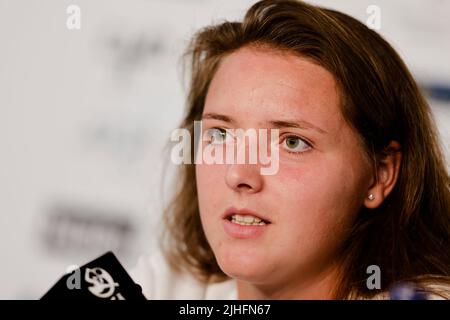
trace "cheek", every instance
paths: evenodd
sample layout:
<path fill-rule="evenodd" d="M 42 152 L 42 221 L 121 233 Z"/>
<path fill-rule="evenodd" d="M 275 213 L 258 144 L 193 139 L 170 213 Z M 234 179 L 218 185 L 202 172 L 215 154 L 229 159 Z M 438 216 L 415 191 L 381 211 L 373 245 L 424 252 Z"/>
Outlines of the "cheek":
<path fill-rule="evenodd" d="M 225 186 L 224 179 L 225 169 L 223 165 L 214 165 L 196 164 L 196 178 L 198 199 L 199 203 L 200 211 L 201 216 L 207 216 L 209 212 L 219 204 L 221 199 L 225 193 Z"/>
<path fill-rule="evenodd" d="M 306 163 L 302 163 L 295 166 L 280 166 L 280 170 L 274 178 L 278 187 L 281 192 L 281 196 L 283 195 L 289 199 L 289 205 L 309 206 L 314 205 L 327 205 L 330 201 L 330 193 L 337 192 L 342 188 L 342 174 L 335 165 L 328 163 L 322 166 L 319 162 L 313 161 Z M 310 163 L 314 163 L 312 166 Z"/>
<path fill-rule="evenodd" d="M 287 228 L 300 228 L 306 234 L 318 234 L 322 232 L 327 232 L 343 224 L 347 225 L 352 219 L 360 204 L 358 195 L 362 190 L 359 170 L 346 161 L 335 158 L 329 159 L 305 162 L 296 166 L 281 166 L 278 175 L 273 177 L 274 181 L 268 184 L 276 187 L 272 189 L 280 206 L 280 212 L 285 212 L 285 215 L 289 215 L 288 220 L 292 223 Z M 297 232 L 298 236 L 302 235 Z"/>
<path fill-rule="evenodd" d="M 224 182 L 225 176 L 224 177 L 225 172 L 222 167 L 225 167 L 222 165 L 215 165 L 197 164 L 195 169 L 198 192 L 206 192 L 212 189 L 219 187 Z"/>

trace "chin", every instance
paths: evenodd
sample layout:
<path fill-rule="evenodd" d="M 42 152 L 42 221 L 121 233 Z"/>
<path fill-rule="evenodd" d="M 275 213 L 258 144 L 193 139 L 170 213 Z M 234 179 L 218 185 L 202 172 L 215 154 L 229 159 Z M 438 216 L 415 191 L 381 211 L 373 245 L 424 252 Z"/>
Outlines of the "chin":
<path fill-rule="evenodd" d="M 216 255 L 216 258 L 221 269 L 224 273 L 230 277 L 244 281 L 255 282 L 261 282 L 257 280 L 265 279 L 269 276 L 267 268 L 267 255 L 261 254 L 254 252 L 249 253 L 246 251 L 241 250 L 241 251 L 230 249 L 225 251 L 223 250 Z"/>

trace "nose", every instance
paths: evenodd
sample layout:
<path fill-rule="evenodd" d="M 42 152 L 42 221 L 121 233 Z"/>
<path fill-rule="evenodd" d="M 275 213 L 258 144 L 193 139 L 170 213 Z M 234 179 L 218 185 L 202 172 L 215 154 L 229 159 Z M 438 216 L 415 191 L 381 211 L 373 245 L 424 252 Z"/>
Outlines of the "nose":
<path fill-rule="evenodd" d="M 241 193 L 256 193 L 260 191 L 263 187 L 263 178 L 260 173 L 259 166 L 252 164 L 234 164 L 229 166 L 226 176 L 226 182 L 228 186 L 235 191 Z"/>

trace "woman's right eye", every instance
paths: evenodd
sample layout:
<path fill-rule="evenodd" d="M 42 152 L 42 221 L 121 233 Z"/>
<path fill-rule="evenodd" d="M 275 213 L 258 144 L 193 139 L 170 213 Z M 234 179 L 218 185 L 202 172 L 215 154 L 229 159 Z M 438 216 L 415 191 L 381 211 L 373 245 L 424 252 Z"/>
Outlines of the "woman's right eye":
<path fill-rule="evenodd" d="M 222 144 L 227 143 L 227 139 L 228 139 L 228 143 L 229 141 L 230 143 L 231 135 L 227 133 L 226 129 L 220 128 L 211 128 L 206 131 L 207 141 L 211 143 L 212 144 Z"/>

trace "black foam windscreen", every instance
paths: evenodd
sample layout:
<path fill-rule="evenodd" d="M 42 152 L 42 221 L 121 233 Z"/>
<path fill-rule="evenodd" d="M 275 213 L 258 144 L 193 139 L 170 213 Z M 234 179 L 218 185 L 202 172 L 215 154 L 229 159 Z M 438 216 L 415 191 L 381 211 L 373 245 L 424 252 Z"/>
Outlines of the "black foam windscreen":
<path fill-rule="evenodd" d="M 135 283 L 112 252 L 108 252 L 98 258 L 76 269 L 62 277 L 41 299 L 43 300 L 56 299 L 101 300 L 147 300 L 142 293 L 142 289 L 139 285 Z"/>

